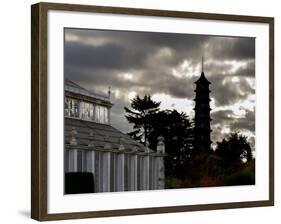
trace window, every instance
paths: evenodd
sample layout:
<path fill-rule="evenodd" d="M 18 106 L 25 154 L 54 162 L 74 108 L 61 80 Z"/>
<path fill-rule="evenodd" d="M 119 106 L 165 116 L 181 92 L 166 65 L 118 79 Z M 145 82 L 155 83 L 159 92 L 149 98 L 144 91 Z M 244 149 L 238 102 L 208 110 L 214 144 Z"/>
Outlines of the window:
<path fill-rule="evenodd" d="M 100 115 L 99 110 L 100 112 L 100 106 L 95 106 L 95 120 L 97 123 L 100 119 Z"/>
<path fill-rule="evenodd" d="M 108 108 L 104 107 L 104 123 L 108 124 L 109 123 L 108 118 Z"/>
<path fill-rule="evenodd" d="M 77 100 L 71 99 L 70 100 L 70 116 L 73 117 L 79 117 L 79 102 Z"/>
<path fill-rule="evenodd" d="M 80 102 L 79 109 L 79 117 L 83 119 L 90 120 L 94 120 L 94 108 L 93 104 L 84 102 Z"/>
<path fill-rule="evenodd" d="M 78 100 L 65 97 L 65 116 L 78 118 L 86 120 L 91 120 L 99 123 L 103 123 L 107 124 L 109 123 L 108 112 L 108 108 L 104 106 L 96 105 L 87 102 L 79 101 Z"/>
<path fill-rule="evenodd" d="M 65 116 L 70 116 L 70 99 L 65 97 L 65 106 L 64 104 L 65 112 Z"/>
<path fill-rule="evenodd" d="M 79 101 L 78 101 L 74 99 L 66 98 L 65 101 L 65 116 L 75 117 L 79 117 Z"/>
<path fill-rule="evenodd" d="M 95 108 L 95 121 L 99 123 L 108 123 L 108 109 L 106 107 L 98 105 L 96 105 Z"/>

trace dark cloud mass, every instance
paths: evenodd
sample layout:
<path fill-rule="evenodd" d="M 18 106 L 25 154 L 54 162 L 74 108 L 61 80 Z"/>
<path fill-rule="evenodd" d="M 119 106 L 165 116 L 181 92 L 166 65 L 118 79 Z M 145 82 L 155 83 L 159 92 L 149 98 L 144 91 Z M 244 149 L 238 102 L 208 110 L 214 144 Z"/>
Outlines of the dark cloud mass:
<path fill-rule="evenodd" d="M 224 37 L 212 37 L 213 43 L 212 43 L 208 45 L 208 49 L 211 53 L 210 52 L 211 56 L 219 60 L 243 60 L 252 59 L 255 54 L 255 45 L 254 38 L 240 38 L 234 37 L 236 38 Z"/>
<path fill-rule="evenodd" d="M 102 68 L 111 69 L 122 69 L 139 68 L 144 65 L 144 62 L 146 58 L 145 52 L 134 51 L 123 46 L 118 45 L 114 44 L 109 44 L 101 46 L 93 46 L 89 47 L 89 46 L 82 44 L 77 43 L 79 42 L 65 42 L 65 59 L 68 64 L 72 66 L 77 66 L 89 69 L 104 69 Z"/>
<path fill-rule="evenodd" d="M 183 105 L 176 105 L 176 109 L 180 110 L 192 116 L 192 104 L 187 108 L 183 106 L 194 98 L 194 83 L 198 78 L 201 72 L 201 57 L 204 56 L 204 68 L 205 76 L 211 81 L 212 113 L 212 126 L 213 132 L 212 138 L 219 141 L 228 131 L 241 130 L 254 142 L 255 122 L 254 104 L 255 86 L 255 39 L 248 37 L 228 37 L 182 34 L 118 31 L 71 29 L 65 29 L 65 50 L 64 54 L 65 68 L 65 77 L 93 91 L 106 93 L 109 85 L 112 89 L 112 100 L 114 104 L 111 114 L 112 125 L 125 132 L 132 129 L 124 117 L 123 107 L 129 105 L 130 98 L 137 94 L 142 95 L 147 94 L 163 99 L 167 104 L 172 105 L 173 101 L 182 102 Z"/>

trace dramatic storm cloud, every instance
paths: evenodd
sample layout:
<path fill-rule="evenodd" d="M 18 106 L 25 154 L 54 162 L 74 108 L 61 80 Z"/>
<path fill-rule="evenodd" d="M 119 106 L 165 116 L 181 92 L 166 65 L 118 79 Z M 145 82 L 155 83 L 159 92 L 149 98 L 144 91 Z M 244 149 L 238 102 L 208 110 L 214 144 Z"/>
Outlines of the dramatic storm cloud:
<path fill-rule="evenodd" d="M 205 75 L 211 83 L 211 114 L 212 120 L 211 125 L 213 130 L 212 137 L 213 142 L 219 141 L 227 134 L 233 131 L 238 131 L 248 136 L 254 148 L 255 122 L 255 39 L 248 37 L 202 36 L 204 35 L 160 33 L 95 30 L 65 29 L 65 50 L 64 54 L 65 64 L 65 77 L 90 90 L 107 94 L 108 86 L 111 86 L 113 107 L 111 113 L 111 121 L 112 125 L 124 132 L 131 131 L 131 126 L 124 117 L 124 106 L 129 106 L 130 100 L 137 95 L 150 94 L 154 100 L 161 101 L 161 109 L 176 109 L 185 113 L 193 119 L 194 95 L 194 82 L 199 78 L 201 71 L 201 57 L 204 56 L 204 69 Z"/>

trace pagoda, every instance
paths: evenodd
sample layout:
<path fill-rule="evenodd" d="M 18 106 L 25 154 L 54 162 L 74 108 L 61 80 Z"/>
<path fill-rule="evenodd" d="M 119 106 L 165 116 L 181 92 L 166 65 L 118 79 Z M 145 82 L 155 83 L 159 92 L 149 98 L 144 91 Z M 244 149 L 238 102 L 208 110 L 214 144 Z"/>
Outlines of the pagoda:
<path fill-rule="evenodd" d="M 196 153 L 209 152 L 211 149 L 211 139 L 210 135 L 211 133 L 210 120 L 211 122 L 210 113 L 211 110 L 210 105 L 210 97 L 209 95 L 211 91 L 210 92 L 209 85 L 212 83 L 206 79 L 204 72 L 204 65 L 203 56 L 202 59 L 202 70 L 200 78 L 195 82 L 196 86 L 195 92 L 196 96 L 194 100 L 195 101 L 195 105 L 194 109 L 195 113 L 194 122 L 195 126 L 194 127 L 194 149 Z"/>

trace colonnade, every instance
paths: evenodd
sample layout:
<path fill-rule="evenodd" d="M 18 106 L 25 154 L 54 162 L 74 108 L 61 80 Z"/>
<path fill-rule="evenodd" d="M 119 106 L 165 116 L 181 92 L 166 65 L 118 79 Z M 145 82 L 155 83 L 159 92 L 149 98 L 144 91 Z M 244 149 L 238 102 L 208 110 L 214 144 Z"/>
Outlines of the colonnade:
<path fill-rule="evenodd" d="M 125 149 L 124 145 L 121 142 L 118 148 L 113 149 L 110 144 L 106 144 L 102 147 L 95 147 L 93 140 L 93 134 L 90 133 L 89 142 L 88 146 L 79 145 L 75 137 L 72 137 L 70 144 L 66 144 L 65 151 L 65 172 L 89 172 L 93 173 L 94 179 L 94 192 L 109 192 L 132 191 L 143 190 L 164 189 L 165 187 L 164 165 L 165 147 L 163 140 L 163 137 L 159 137 L 158 140 L 157 151 L 153 151 L 147 147 L 145 151 L 138 151 L 136 146 L 131 149 Z"/>

